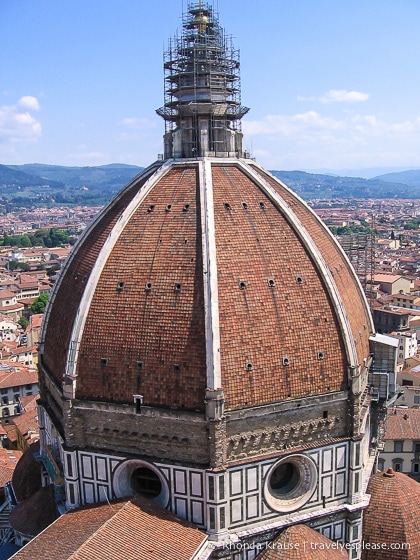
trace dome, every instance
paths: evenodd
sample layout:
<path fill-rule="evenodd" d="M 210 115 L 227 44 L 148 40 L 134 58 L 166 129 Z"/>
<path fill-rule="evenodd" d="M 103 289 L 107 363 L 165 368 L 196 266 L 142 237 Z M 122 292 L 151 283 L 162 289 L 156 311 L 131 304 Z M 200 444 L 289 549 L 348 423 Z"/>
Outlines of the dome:
<path fill-rule="evenodd" d="M 44 372 L 74 398 L 131 404 L 134 394 L 141 394 L 145 405 L 203 410 L 206 389 L 223 389 L 226 409 L 233 409 L 347 389 L 348 367 L 360 365 L 369 354 L 368 337 L 373 325 L 358 281 L 340 246 L 310 208 L 287 187 L 251 160 L 201 158 L 154 164 L 135 179 L 108 205 L 84 234 L 69 259 L 52 296 L 43 332 L 42 364 Z"/>
<path fill-rule="evenodd" d="M 363 521 L 363 535 L 365 543 L 369 543 L 370 547 L 363 549 L 362 560 L 378 560 L 384 558 L 384 550 L 392 550 L 392 560 L 407 560 L 419 558 L 420 552 L 420 535 L 418 529 L 418 521 L 420 513 L 420 484 L 403 473 L 394 472 L 392 468 L 384 472 L 379 472 L 373 475 L 369 483 L 367 492 L 371 494 L 370 504 L 364 514 Z"/>
<path fill-rule="evenodd" d="M 274 534 L 290 525 L 308 523 L 322 533 L 357 538 L 367 500 L 359 482 L 370 475 L 370 440 L 376 429 L 370 415 L 369 371 L 372 361 L 369 339 L 374 330 L 367 302 L 351 264 L 333 235 L 305 202 L 242 150 L 241 118 L 249 111 L 240 100 L 239 58 L 210 4 L 202 1 L 189 4 L 180 36 L 171 41 L 164 57 L 165 105 L 156 111 L 165 121 L 164 156 L 136 176 L 98 215 L 82 235 L 65 264 L 49 300 L 39 344 L 41 459 L 48 467 L 54 457 L 52 480 L 64 480 L 65 496 L 58 497 L 66 508 L 139 494 L 196 524 L 209 534 L 208 555 L 224 555 L 223 546 L 240 541 L 270 542 Z"/>

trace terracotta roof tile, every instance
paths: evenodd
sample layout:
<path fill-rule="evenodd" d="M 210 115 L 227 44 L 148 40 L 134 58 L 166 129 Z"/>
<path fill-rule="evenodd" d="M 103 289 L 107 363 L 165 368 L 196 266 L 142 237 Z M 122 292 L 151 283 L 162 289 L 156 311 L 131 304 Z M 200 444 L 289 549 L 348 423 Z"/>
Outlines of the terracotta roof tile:
<path fill-rule="evenodd" d="M 420 409 L 408 408 L 394 408 L 388 410 L 386 421 L 386 426 L 385 439 L 387 440 L 402 439 L 416 439 L 420 440 Z"/>
<path fill-rule="evenodd" d="M 61 517 L 46 530 L 14 556 L 17 560 L 52 560 L 103 560 L 105 550 L 106 557 L 115 560 L 137 560 L 142 557 L 151 560 L 189 560 L 194 553 L 207 537 L 192 525 L 164 509 L 143 499 L 134 499 L 128 502 L 96 505 L 71 511 Z"/>
<path fill-rule="evenodd" d="M 290 191 L 260 170 L 260 180 L 269 181 L 307 230 L 308 245 L 303 242 L 286 211 L 273 204 L 256 179 L 251 179 L 241 166 L 227 164 L 222 161 L 211 165 L 213 187 L 220 337 L 221 387 L 224 391 L 226 410 L 347 389 L 347 357 L 345 341 L 353 335 L 360 365 L 369 353 L 370 317 L 354 272 L 334 240 L 316 216 Z M 203 263 L 203 235 L 214 233 L 201 231 L 204 210 L 197 164 L 190 162 L 183 165 L 174 165 L 157 181 L 131 213 L 127 222 L 118 234 L 94 284 L 80 342 L 76 367 L 76 398 L 132 404 L 134 393 L 143 395 L 144 405 L 173 407 L 203 411 L 207 384 L 204 285 L 207 263 Z M 72 329 L 85 288 L 100 251 L 118 219 L 141 187 L 147 176 L 128 186 L 80 242 L 57 286 L 44 334 L 43 372 L 62 384 Z M 333 276 L 349 319 L 351 333 L 345 333 L 332 293 L 328 290 L 320 261 L 307 247 L 313 242 L 317 246 Z"/>
<path fill-rule="evenodd" d="M 0 371 L 0 388 L 4 388 L 21 386 L 25 385 L 34 384 L 38 382 L 38 373 L 36 369 L 28 367 L 16 362 L 10 369 L 6 370 Z"/>
<path fill-rule="evenodd" d="M 393 560 L 418 560 L 420 556 L 420 533 L 419 529 L 420 509 L 420 484 L 416 481 L 401 473 L 395 473 L 390 469 L 385 473 L 381 472 L 373 475 L 369 483 L 367 491 L 371 496 L 371 500 L 363 518 L 363 538 L 366 543 L 380 543 L 383 548 L 371 549 L 365 548 L 362 553 L 362 560 L 382 560 L 389 558 Z M 384 552 L 384 547 L 391 552 Z"/>

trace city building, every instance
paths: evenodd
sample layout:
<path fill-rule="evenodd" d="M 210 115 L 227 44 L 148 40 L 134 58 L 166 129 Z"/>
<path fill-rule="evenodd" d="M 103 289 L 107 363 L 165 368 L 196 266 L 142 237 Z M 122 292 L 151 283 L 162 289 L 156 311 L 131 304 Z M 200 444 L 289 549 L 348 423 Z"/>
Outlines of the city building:
<path fill-rule="evenodd" d="M 24 365 L 17 362 L 11 362 L 2 360 L 0 364 L 0 416 L 2 420 L 2 424 L 9 423 L 9 417 L 18 415 L 20 413 L 19 404 L 20 397 L 24 397 L 34 395 L 39 392 L 38 377 L 38 373 L 36 368 Z"/>
<path fill-rule="evenodd" d="M 384 443 L 384 447 L 381 451 L 378 463 L 379 470 L 385 471 L 390 467 L 396 472 L 401 472 L 414 477 L 420 480 L 420 409 L 400 407 L 389 408 L 386 418 L 386 425 Z"/>
<path fill-rule="evenodd" d="M 376 372 L 387 381 L 395 374 L 392 361 L 383 359 L 387 352 L 395 356 L 395 339 L 377 335 L 363 290 L 345 253 L 316 214 L 285 185 L 260 166 L 243 150 L 241 120 L 248 110 L 240 99 L 239 55 L 209 2 L 189 3 L 180 35 L 171 40 L 165 55 L 165 102 L 157 112 L 165 120 L 164 154 L 126 186 L 86 229 L 66 262 L 50 297 L 39 342 L 40 407 L 40 460 L 43 466 L 45 500 L 54 494 L 56 512 L 31 506 L 41 498 L 39 490 L 14 507 L 12 523 L 22 543 L 58 512 L 67 513 L 17 554 L 15 558 L 50 558 L 48 549 L 41 555 L 42 543 L 54 541 L 55 529 L 78 523 L 85 511 L 133 518 L 134 526 L 123 538 L 131 559 L 136 543 L 146 542 L 150 522 L 140 523 L 149 507 L 154 509 L 154 535 L 164 535 L 166 518 L 175 523 L 174 539 L 165 539 L 167 550 L 183 536 L 184 519 L 200 528 L 186 557 L 193 559 L 226 558 L 252 560 L 285 531 L 299 525 L 304 533 L 342 543 L 350 559 L 360 558 L 363 512 L 370 503 L 366 488 L 376 461 L 377 423 L 380 409 L 390 392 L 389 385 L 371 395 Z M 109 541 L 119 550 L 119 530 L 100 540 L 93 538 L 91 555 Z M 102 530 L 100 523 L 87 527 L 83 538 Z M 127 501 L 111 514 L 108 500 Z M 67 555 L 76 554 L 80 543 L 73 540 Z M 147 557 L 152 560 L 162 557 L 152 546 Z"/>

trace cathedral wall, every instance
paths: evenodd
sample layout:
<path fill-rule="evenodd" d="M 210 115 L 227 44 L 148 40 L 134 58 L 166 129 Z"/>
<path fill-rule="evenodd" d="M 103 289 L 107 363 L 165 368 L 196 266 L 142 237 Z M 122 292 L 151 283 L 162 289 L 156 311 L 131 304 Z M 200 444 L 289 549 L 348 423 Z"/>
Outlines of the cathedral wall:
<path fill-rule="evenodd" d="M 145 467 L 158 474 L 162 482 L 162 493 L 155 500 L 181 517 L 185 518 L 206 529 L 215 541 L 228 531 L 260 534 L 268 523 L 277 529 L 288 526 L 299 521 L 307 522 L 314 518 L 319 523 L 321 510 L 330 516 L 342 511 L 349 500 L 349 483 L 350 441 L 344 441 L 299 453 L 292 453 L 282 458 L 278 456 L 262 461 L 252 461 L 218 472 L 155 461 L 155 462 L 84 450 L 64 450 L 63 464 L 66 482 L 68 507 L 73 507 L 123 496 L 125 488 L 130 493 L 126 482 L 136 466 Z M 272 499 L 273 493 L 270 487 L 273 474 L 280 463 L 296 460 L 313 464 L 312 479 L 298 484 L 308 484 L 309 491 L 303 501 L 299 497 L 287 497 L 282 503 Z M 307 489 L 303 486 L 302 493 Z"/>
<path fill-rule="evenodd" d="M 73 401 L 69 422 L 71 423 L 66 439 L 66 444 L 78 447 L 94 449 L 112 449 L 118 453 L 139 455 L 149 457 L 157 457 L 162 460 L 172 460 L 190 464 L 203 465 L 207 466 L 210 460 L 209 454 L 208 436 L 204 414 L 174 410 L 143 407 L 137 414 L 135 405 L 120 405 L 108 403 Z"/>
<path fill-rule="evenodd" d="M 328 438 L 346 437 L 349 433 L 348 422 L 348 410 L 347 393 L 343 392 L 297 400 L 242 410 L 238 412 L 227 413 L 226 428 L 227 463 L 249 457 L 265 454 L 313 443 Z"/>

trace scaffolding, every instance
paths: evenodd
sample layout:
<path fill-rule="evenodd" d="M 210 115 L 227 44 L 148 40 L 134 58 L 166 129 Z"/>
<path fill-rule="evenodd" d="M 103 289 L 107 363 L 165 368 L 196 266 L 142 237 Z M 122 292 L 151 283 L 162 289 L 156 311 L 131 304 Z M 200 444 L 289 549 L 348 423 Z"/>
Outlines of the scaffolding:
<path fill-rule="evenodd" d="M 200 156 L 212 151 L 215 155 L 232 151 L 230 147 L 235 134 L 241 132 L 241 118 L 250 110 L 241 105 L 241 92 L 239 51 L 234 48 L 232 38 L 220 27 L 218 16 L 211 6 L 201 2 L 189 4 L 188 12 L 183 16 L 182 34 L 170 40 L 168 48 L 164 54 L 164 105 L 156 111 L 165 120 L 165 136 L 173 142 L 175 131 L 182 131 L 181 150 L 183 157 Z"/>

